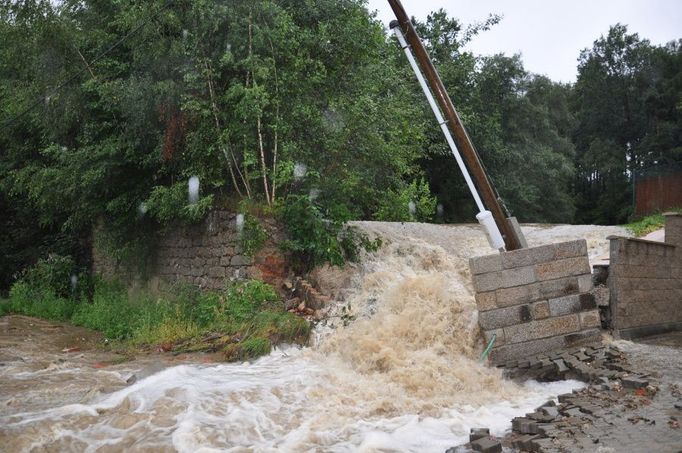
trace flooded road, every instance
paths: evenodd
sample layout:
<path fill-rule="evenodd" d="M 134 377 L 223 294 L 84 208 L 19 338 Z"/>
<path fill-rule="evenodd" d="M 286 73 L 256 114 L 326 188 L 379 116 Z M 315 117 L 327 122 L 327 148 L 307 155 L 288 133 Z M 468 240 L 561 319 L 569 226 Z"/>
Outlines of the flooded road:
<path fill-rule="evenodd" d="M 499 371 L 478 363 L 482 346 L 468 268 L 468 257 L 490 253 L 484 236 L 474 227 L 364 222 L 361 228 L 384 239 L 383 249 L 352 268 L 347 286 L 331 311 L 329 322 L 317 326 L 311 347 L 280 349 L 252 363 L 228 364 L 204 363 L 206 356 L 153 355 L 120 364 L 121 357 L 92 348 L 100 339 L 86 330 L 20 317 L 7 317 L 0 319 L 0 451 L 227 451 L 438 452 L 467 441 L 469 428 L 484 426 L 499 436 L 509 429 L 511 417 L 527 413 L 550 398 L 583 385 L 576 382 L 519 385 L 503 378 Z M 591 256 L 604 252 L 606 236 L 619 232 L 595 227 L 584 230 L 541 226 L 528 228 L 528 239 L 532 245 L 587 236 Z"/>

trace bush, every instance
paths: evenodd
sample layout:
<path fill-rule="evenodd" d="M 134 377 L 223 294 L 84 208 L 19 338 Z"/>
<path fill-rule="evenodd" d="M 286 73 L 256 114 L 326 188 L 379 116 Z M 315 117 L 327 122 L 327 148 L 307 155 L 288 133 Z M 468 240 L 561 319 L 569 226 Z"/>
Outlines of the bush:
<path fill-rule="evenodd" d="M 75 301 L 59 297 L 49 288 L 37 286 L 33 286 L 26 281 L 20 280 L 13 285 L 10 291 L 10 295 L 9 302 L 5 308 L 6 312 L 16 313 L 53 320 L 64 321 L 70 318 L 75 308 Z"/>
<path fill-rule="evenodd" d="M 202 220 L 208 213 L 213 203 L 213 195 L 209 195 L 201 198 L 195 203 L 189 203 L 188 198 L 188 187 L 186 182 L 180 182 L 170 186 L 155 186 L 149 197 L 144 204 L 149 213 L 158 221 L 162 224 L 169 224 L 179 220 L 186 223 L 196 223 Z"/>
<path fill-rule="evenodd" d="M 129 300 L 126 290 L 120 284 L 102 281 L 96 283 L 92 302 L 81 304 L 71 320 L 74 324 L 100 331 L 109 339 L 125 339 L 131 336 L 135 328 L 134 324 L 142 319 L 143 315 L 141 307 Z"/>
<path fill-rule="evenodd" d="M 243 253 L 248 256 L 252 256 L 260 250 L 263 246 L 268 237 L 267 233 L 263 227 L 261 226 L 256 217 L 248 213 L 244 213 L 244 224 L 243 229 L 240 234 L 239 242 Z"/>
<path fill-rule="evenodd" d="M 51 255 L 45 259 L 41 259 L 32 267 L 24 271 L 21 277 L 11 286 L 8 304 L 2 309 L 7 313 L 11 312 L 60 321 L 68 320 L 76 309 L 79 299 L 89 291 L 89 279 L 79 274 L 72 258 L 67 256 Z"/>
<path fill-rule="evenodd" d="M 398 192 L 390 191 L 386 194 L 385 198 L 381 200 L 380 206 L 374 215 L 375 219 L 381 221 L 407 222 L 411 221 L 428 222 L 432 220 L 435 214 L 437 201 L 435 197 L 431 195 L 428 183 L 422 179 L 419 181 L 414 181 Z M 412 209 L 409 207 L 412 202 Z"/>
<path fill-rule="evenodd" d="M 72 298 L 74 294 L 79 278 L 79 273 L 73 259 L 69 256 L 50 255 L 45 259 L 41 259 L 32 267 L 24 271 L 19 280 L 24 282 L 33 288 L 40 288 L 44 290 L 52 292 L 55 296 L 65 298 Z"/>
<path fill-rule="evenodd" d="M 356 229 L 344 224 L 348 220 L 339 213 L 349 212 L 341 207 L 326 209 L 312 201 L 308 196 L 289 196 L 279 213 L 281 219 L 287 227 L 290 239 L 280 244 L 284 250 L 292 252 L 302 265 L 303 269 L 309 269 L 318 265 L 328 263 L 335 266 L 341 266 L 347 261 L 355 261 L 361 249 L 372 251 L 377 250 L 381 243 L 379 239 L 371 241 Z"/>

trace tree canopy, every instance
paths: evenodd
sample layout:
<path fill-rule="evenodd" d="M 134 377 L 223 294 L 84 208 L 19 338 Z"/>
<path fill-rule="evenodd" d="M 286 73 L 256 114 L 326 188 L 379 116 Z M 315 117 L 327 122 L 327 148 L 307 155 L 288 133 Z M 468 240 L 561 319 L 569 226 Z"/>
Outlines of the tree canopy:
<path fill-rule="evenodd" d="M 119 244 L 135 244 L 167 223 L 198 220 L 211 208 L 232 199 L 251 199 L 275 207 L 290 194 L 309 193 L 350 219 L 436 220 L 435 200 L 443 206 L 441 221 L 471 221 L 476 208 L 400 48 L 361 0 L 223 0 L 123 0 L 115 2 L 98 0 L 0 0 L 0 216 L 0 283 L 5 287 L 21 267 L 52 251 L 83 257 L 93 225 L 104 227 Z M 566 85 L 527 72 L 519 55 L 477 56 L 463 49 L 465 44 L 501 20 L 495 16 L 469 27 L 440 10 L 416 25 L 496 187 L 510 211 L 522 221 L 615 223 L 626 221 L 632 210 L 632 180 L 642 168 L 682 163 L 682 41 L 656 47 L 618 23 L 580 54 L 577 83 Z M 192 203 L 187 202 L 187 180 L 199 178 L 199 198 Z"/>

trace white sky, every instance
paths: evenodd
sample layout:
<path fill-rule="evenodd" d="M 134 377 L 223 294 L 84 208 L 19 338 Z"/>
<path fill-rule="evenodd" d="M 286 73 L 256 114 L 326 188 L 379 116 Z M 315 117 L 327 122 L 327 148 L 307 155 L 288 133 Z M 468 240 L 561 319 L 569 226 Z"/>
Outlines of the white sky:
<path fill-rule="evenodd" d="M 628 25 L 629 33 L 637 32 L 641 38 L 647 38 L 654 44 L 662 44 L 682 38 L 682 0 L 506 0 L 401 0 L 408 15 L 424 20 L 429 12 L 442 8 L 465 24 L 482 21 L 491 13 L 502 14 L 503 18 L 500 23 L 477 37 L 466 48 L 477 54 L 488 55 L 502 52 L 508 55 L 521 53 L 525 68 L 531 72 L 546 75 L 555 81 L 574 82 L 576 77 L 577 59 L 582 48 L 591 48 L 593 42 L 608 31 L 609 26 L 618 22 Z M 369 11 L 378 10 L 378 16 L 386 25 L 395 18 L 386 0 L 368 0 Z"/>

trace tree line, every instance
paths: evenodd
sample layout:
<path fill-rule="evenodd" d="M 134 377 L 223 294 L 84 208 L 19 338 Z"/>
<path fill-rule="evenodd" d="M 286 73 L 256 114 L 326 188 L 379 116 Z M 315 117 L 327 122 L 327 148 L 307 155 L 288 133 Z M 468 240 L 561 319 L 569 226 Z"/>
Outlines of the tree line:
<path fill-rule="evenodd" d="M 8 285 L 17 271 L 50 251 L 79 256 L 87 250 L 93 225 L 106 230 L 113 243 L 143 248 L 147 234 L 170 222 L 199 220 L 213 205 L 251 199 L 274 209 L 292 195 L 307 194 L 342 218 L 456 222 L 473 220 L 475 206 L 401 50 L 362 0 L 195 0 L 63 0 L 0 0 L 0 237 L 2 287 Z M 579 55 L 577 82 L 565 85 L 526 71 L 520 56 L 477 56 L 463 47 L 500 20 L 496 16 L 469 27 L 440 10 L 416 25 L 492 179 L 510 211 L 524 222 L 624 223 L 631 216 L 633 175 L 650 166 L 675 167 L 682 163 L 682 40 L 658 47 L 617 23 Z M 194 176 L 200 181 L 199 200 L 187 203 L 187 181 Z"/>

